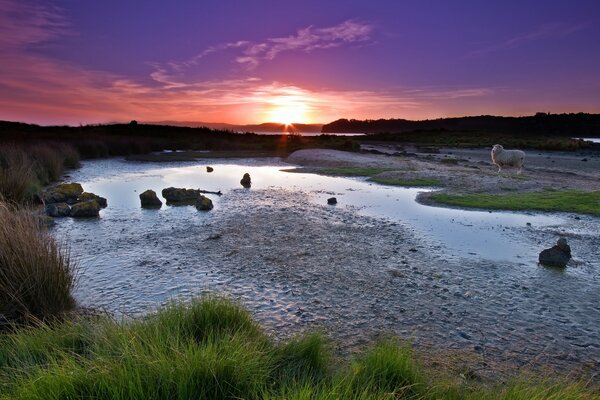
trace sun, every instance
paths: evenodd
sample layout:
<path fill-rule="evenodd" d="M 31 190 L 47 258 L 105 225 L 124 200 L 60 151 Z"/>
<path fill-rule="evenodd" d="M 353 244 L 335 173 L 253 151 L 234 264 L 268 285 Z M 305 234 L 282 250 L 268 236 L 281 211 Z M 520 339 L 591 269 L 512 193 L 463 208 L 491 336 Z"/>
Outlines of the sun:
<path fill-rule="evenodd" d="M 306 123 L 308 110 L 305 104 L 294 99 L 290 99 L 285 97 L 281 97 L 273 100 L 267 115 L 269 122 L 274 122 L 289 125 L 296 123 Z"/>

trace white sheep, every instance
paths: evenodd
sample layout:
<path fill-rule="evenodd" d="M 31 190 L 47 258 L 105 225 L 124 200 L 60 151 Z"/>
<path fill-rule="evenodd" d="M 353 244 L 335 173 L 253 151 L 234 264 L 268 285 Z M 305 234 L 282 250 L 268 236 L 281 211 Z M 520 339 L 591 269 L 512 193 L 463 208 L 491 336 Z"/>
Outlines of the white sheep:
<path fill-rule="evenodd" d="M 500 172 L 503 166 L 509 166 L 518 167 L 519 169 L 517 173 L 520 174 L 521 173 L 525 158 L 525 153 L 520 150 L 505 150 L 501 144 L 495 144 L 492 149 L 491 154 L 492 162 L 499 167 L 498 173 Z"/>

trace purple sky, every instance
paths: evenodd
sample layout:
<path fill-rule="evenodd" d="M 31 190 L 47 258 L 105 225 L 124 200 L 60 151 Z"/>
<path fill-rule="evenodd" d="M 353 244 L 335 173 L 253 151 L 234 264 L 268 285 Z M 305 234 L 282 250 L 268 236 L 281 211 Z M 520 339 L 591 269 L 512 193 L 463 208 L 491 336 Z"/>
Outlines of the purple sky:
<path fill-rule="evenodd" d="M 81 124 L 129 120 L 152 121 L 168 120 L 243 123 L 276 122 L 329 122 L 338 118 L 401 118 L 418 119 L 481 114 L 522 115 L 544 112 L 600 112 L 600 1 L 397 1 L 226 1 L 98 1 L 58 0 L 54 1 L 0 0 L 0 119 L 47 124 Z"/>

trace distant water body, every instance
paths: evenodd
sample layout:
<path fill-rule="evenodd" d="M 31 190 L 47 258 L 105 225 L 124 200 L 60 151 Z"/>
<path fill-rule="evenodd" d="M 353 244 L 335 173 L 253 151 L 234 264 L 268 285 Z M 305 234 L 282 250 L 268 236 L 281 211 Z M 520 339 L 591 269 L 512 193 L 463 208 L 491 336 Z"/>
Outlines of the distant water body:
<path fill-rule="evenodd" d="M 311 132 L 289 132 L 273 131 L 271 132 L 253 132 L 260 135 L 289 135 L 312 136 L 327 135 L 342 136 L 363 136 L 367 134 L 361 133 L 333 133 Z M 238 133 L 243 133 L 242 131 Z"/>
<path fill-rule="evenodd" d="M 596 143 L 600 143 L 600 138 L 578 138 L 582 140 L 591 142 Z"/>

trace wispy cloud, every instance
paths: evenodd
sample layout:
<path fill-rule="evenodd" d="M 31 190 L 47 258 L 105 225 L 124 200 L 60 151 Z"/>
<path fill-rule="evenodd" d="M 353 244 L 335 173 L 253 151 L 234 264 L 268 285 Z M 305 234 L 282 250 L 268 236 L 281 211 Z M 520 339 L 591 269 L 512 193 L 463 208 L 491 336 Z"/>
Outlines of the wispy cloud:
<path fill-rule="evenodd" d="M 42 43 L 65 34 L 69 33 L 69 24 L 59 8 L 49 5 L 34 3 L 18 2 L 11 0 L 0 0 L 0 51 L 6 51 L 10 49 L 29 45 Z"/>
<path fill-rule="evenodd" d="M 544 24 L 529 32 L 522 33 L 496 44 L 492 44 L 472 52 L 473 55 L 479 55 L 502 50 L 508 50 L 516 48 L 527 43 L 549 38 L 564 37 L 585 29 L 590 25 L 587 23 L 572 23 L 557 22 Z"/>
<path fill-rule="evenodd" d="M 244 50 L 242 55 L 236 58 L 237 62 L 253 69 L 265 60 L 272 60 L 282 52 L 291 51 L 295 51 L 310 52 L 319 49 L 327 49 L 353 43 L 363 43 L 369 40 L 373 29 L 371 25 L 353 20 L 349 20 L 331 27 L 321 28 L 315 28 L 311 26 L 298 30 L 296 34 L 285 37 L 267 39 L 266 41 L 258 43 L 249 43 Z"/>
<path fill-rule="evenodd" d="M 155 70 L 151 77 L 158 82 L 176 85 L 177 79 L 199 65 L 208 56 L 218 52 L 231 51 L 233 63 L 242 66 L 249 72 L 264 62 L 273 60 L 282 53 L 295 51 L 306 53 L 321 49 L 329 49 L 351 44 L 363 44 L 368 42 L 374 29 L 372 25 L 354 20 L 348 20 L 332 27 L 317 28 L 310 26 L 300 29 L 294 34 L 289 36 L 269 38 L 259 42 L 244 40 L 213 45 L 187 60 L 183 61 L 171 61 L 167 63 L 151 63 Z"/>

